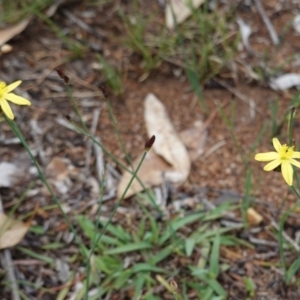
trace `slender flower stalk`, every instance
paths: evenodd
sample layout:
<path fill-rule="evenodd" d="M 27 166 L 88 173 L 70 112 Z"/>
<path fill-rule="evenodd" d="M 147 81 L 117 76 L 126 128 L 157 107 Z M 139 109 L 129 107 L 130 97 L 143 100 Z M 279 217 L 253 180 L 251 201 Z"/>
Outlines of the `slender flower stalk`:
<path fill-rule="evenodd" d="M 14 119 L 14 115 L 8 102 L 9 101 L 15 104 L 20 105 L 31 105 L 30 101 L 26 99 L 11 92 L 12 91 L 20 85 L 22 81 L 19 80 L 7 86 L 5 82 L 0 82 L 0 106 L 3 112 L 8 118 L 12 120 Z"/>
<path fill-rule="evenodd" d="M 289 186 L 293 185 L 293 165 L 300 168 L 300 162 L 294 159 L 300 158 L 300 152 L 294 151 L 294 146 L 287 146 L 286 144 L 282 145 L 277 138 L 273 138 L 273 145 L 276 151 L 269 152 L 265 153 L 259 153 L 255 155 L 255 160 L 260 161 L 270 161 L 264 168 L 265 171 L 270 171 L 275 169 L 281 165 L 281 170 L 283 178 Z"/>

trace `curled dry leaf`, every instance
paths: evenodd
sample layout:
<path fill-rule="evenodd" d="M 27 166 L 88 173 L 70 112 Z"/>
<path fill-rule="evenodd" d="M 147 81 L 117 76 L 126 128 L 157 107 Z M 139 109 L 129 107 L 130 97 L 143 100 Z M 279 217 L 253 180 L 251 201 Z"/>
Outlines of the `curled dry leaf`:
<path fill-rule="evenodd" d="M 175 27 L 175 24 L 179 24 L 186 20 L 192 13 L 192 9 L 196 9 L 197 8 L 202 4 L 204 3 L 204 0 L 170 0 L 166 6 L 165 13 L 166 24 L 167 28 L 172 29 Z"/>
<path fill-rule="evenodd" d="M 300 34 L 300 16 L 298 13 L 298 16 L 297 14 L 293 20 L 293 24 L 294 30 L 298 33 L 296 34 Z"/>
<path fill-rule="evenodd" d="M 197 121 L 196 123 L 195 121 L 194 127 L 183 131 L 179 133 L 179 135 L 182 141 L 186 147 L 190 158 L 192 162 L 196 161 L 203 153 L 204 151 L 207 138 L 207 132 L 205 124 L 201 121 Z"/>
<path fill-rule="evenodd" d="M 46 174 L 51 184 L 54 185 L 57 191 L 62 194 L 67 193 L 71 185 L 71 181 L 69 177 L 69 167 L 65 159 L 58 157 L 54 157 L 50 162 L 47 167 L 46 170 Z"/>
<path fill-rule="evenodd" d="M 145 109 L 144 114 L 147 132 L 149 137 L 155 135 L 156 139 L 153 148 L 154 152 L 164 158 L 173 168 L 173 170 L 165 172 L 166 179 L 171 182 L 178 183 L 185 181 L 190 173 L 191 163 L 187 150 L 176 131 L 175 130 L 164 106 L 154 94 L 147 94 L 145 101 Z"/>
<path fill-rule="evenodd" d="M 23 31 L 27 26 L 29 22 L 30 18 L 28 18 L 10 27 L 0 30 L 0 46 L 4 45 L 6 42 L 10 40 L 17 35 Z"/>
<path fill-rule="evenodd" d="M 138 173 L 138 177 L 141 181 L 146 189 L 151 187 L 160 185 L 162 183 L 162 179 L 163 171 L 167 171 L 173 168 L 163 159 L 154 153 L 151 149 L 147 154 L 145 159 Z M 118 198 L 120 198 L 124 192 L 132 177 L 131 173 L 125 171 L 119 183 L 117 193 Z M 127 198 L 135 194 L 144 190 L 144 189 L 137 179 L 134 179 L 125 196 Z M 133 168 L 136 169 L 142 157 L 142 155 L 133 161 Z"/>
<path fill-rule="evenodd" d="M 251 226 L 256 226 L 260 224 L 263 220 L 263 216 L 256 211 L 252 208 L 248 208 L 247 213 L 247 217 L 248 221 Z"/>
<path fill-rule="evenodd" d="M 61 181 L 67 178 L 68 174 L 68 166 L 64 159 L 59 157 L 54 157 L 50 162 L 47 167 L 46 172 L 47 176 L 51 177 L 58 181 Z"/>
<path fill-rule="evenodd" d="M 12 46 L 8 44 L 5 44 L 1 46 L 0 49 L 0 55 L 3 54 L 5 54 L 10 52 L 14 49 L 13 48 Z"/>
<path fill-rule="evenodd" d="M 20 171 L 18 167 L 14 164 L 6 162 L 1 162 L 0 165 L 0 187 L 10 187 L 14 185 L 19 178 Z"/>
<path fill-rule="evenodd" d="M 275 90 L 285 90 L 293 87 L 297 87 L 300 86 L 300 74 L 292 73 L 287 73 L 289 74 L 285 74 L 276 78 L 271 79 L 269 84 L 272 89 Z"/>
<path fill-rule="evenodd" d="M 9 217 L 6 215 L 0 212 L 0 249 L 3 249 L 15 246 L 17 244 L 23 239 L 28 230 L 30 226 L 30 222 L 26 223 L 21 222 Z"/>
<path fill-rule="evenodd" d="M 27 26 L 31 18 L 30 17 L 10 27 L 0 30 L 0 46 L 4 45 L 7 42 L 23 31 Z M 56 1 L 50 6 L 46 12 L 46 16 L 51 17 L 54 15 L 57 10 L 59 6 L 63 5 L 63 4 L 68 1 L 61 0 L 57 0 L 59 1 Z"/>
<path fill-rule="evenodd" d="M 242 39 L 243 44 L 247 50 L 247 51 L 251 52 L 252 50 L 252 49 L 249 42 L 249 38 L 252 32 L 252 30 L 250 26 L 246 23 L 245 23 L 243 19 L 239 18 L 238 17 L 237 22 L 239 26 L 240 32 Z"/>
<path fill-rule="evenodd" d="M 147 154 L 145 159 L 138 173 L 138 176 L 145 188 L 156 186 L 161 184 L 164 178 L 169 181 L 175 183 L 181 183 L 186 180 L 190 172 L 191 165 L 191 161 L 187 150 L 174 128 L 163 104 L 152 94 L 148 94 L 145 99 L 145 110 L 144 114 L 147 131 L 149 137 L 155 135 L 155 141 L 151 149 Z M 118 187 L 117 195 L 120 198 L 128 185 L 133 175 L 128 172 L 124 172 Z M 129 197 L 143 190 L 143 188 L 139 182 L 135 179 L 126 194 L 125 198 Z M 133 163 L 133 168 L 136 169 L 142 156 L 139 156 Z M 187 133 L 183 134 L 188 142 L 190 141 L 189 136 L 192 135 L 195 139 L 195 133 Z M 194 157 L 200 154 L 198 153 L 194 153 Z"/>

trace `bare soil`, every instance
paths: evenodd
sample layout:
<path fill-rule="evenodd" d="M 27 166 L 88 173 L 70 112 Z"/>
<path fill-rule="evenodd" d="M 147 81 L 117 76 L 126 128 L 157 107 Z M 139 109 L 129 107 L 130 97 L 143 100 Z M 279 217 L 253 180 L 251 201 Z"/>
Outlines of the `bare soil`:
<path fill-rule="evenodd" d="M 203 96 L 208 108 L 206 113 L 201 107 L 180 66 L 165 61 L 141 80 L 145 72 L 142 67 L 143 62 L 137 55 L 117 41 L 117 37 L 122 36 L 122 25 L 113 5 L 88 7 L 85 2 L 69 5 L 58 10 L 53 19 L 70 36 L 89 45 L 81 57 L 73 59 L 73 53 L 64 47 L 61 41 L 43 21 L 34 17 L 24 32 L 11 41 L 13 51 L 0 57 L 0 78 L 8 83 L 21 78 L 22 86 L 33 103 L 30 108 L 14 107 L 16 119 L 31 147 L 38 152 L 42 146 L 44 156 L 37 156 L 44 169 L 54 157 L 67 158 L 78 171 L 85 167 L 86 141 L 84 137 L 59 125 L 56 118 L 63 118 L 67 115 L 75 116 L 63 82 L 54 71 L 59 66 L 70 77 L 72 90 L 86 122 L 90 127 L 94 109 L 102 108 L 96 134 L 108 150 L 122 160 L 126 160 L 110 118 L 105 99 L 98 86 L 105 83 L 104 75 L 97 68 L 97 51 L 101 52 L 105 58 L 123 71 L 123 93 L 116 97 L 111 91 L 109 99 L 118 125 L 120 135 L 131 158 L 136 158 L 143 150 L 147 137 L 144 122 L 144 98 L 150 92 L 155 94 L 164 104 L 178 132 L 192 127 L 197 120 L 206 121 L 212 112 L 218 112 L 208 126 L 208 137 L 204 153 L 193 165 L 188 181 L 176 190 L 191 195 L 201 189 L 214 204 L 220 204 L 222 194 L 228 199 L 233 193 L 240 201 L 245 193 L 245 181 L 247 170 L 251 168 L 253 172 L 251 194 L 256 200 L 254 206 L 264 218 L 258 237 L 276 242 L 269 229 L 272 220 L 278 222 L 282 204 L 285 199 L 285 208 L 296 202 L 296 198 L 286 185 L 280 173 L 273 172 L 263 173 L 262 165 L 251 158 L 249 164 L 244 165 L 231 134 L 218 111 L 216 103 L 220 103 L 228 117 L 234 111 L 233 127 L 236 140 L 245 155 L 271 116 L 270 104 L 278 102 L 278 122 L 282 119 L 297 91 L 275 92 L 268 87 L 267 81 L 259 81 L 251 78 L 247 70 L 251 67 L 276 68 L 290 56 L 297 53 L 300 47 L 300 38 L 289 25 L 299 7 L 291 1 L 264 1 L 265 9 L 281 39 L 281 44 L 277 47 L 272 44 L 269 34 L 254 5 L 249 7 L 240 3 L 238 15 L 252 26 L 253 32 L 250 42 L 255 54 L 250 54 L 245 50 L 240 51 L 234 64 L 236 73 L 222 72 L 214 79 L 204 85 Z M 252 250 L 223 250 L 222 259 L 232 264 L 231 270 L 221 278 L 232 299 L 246 299 L 243 290 L 243 275 L 252 277 L 257 285 L 257 299 L 299 299 L 300 292 L 296 286 L 284 286 L 282 275 L 275 269 L 265 267 L 266 262 L 278 261 L 277 249 L 261 245 Z M 3 121 L 0 125 L 1 135 L 0 161 L 20 161 L 24 164 L 30 164 L 20 145 L 5 145 L 3 141 L 14 136 Z M 78 182 L 78 187 L 69 195 L 62 196 L 62 201 L 67 201 L 69 205 L 79 211 L 85 210 L 91 193 L 87 182 L 74 175 L 74 182 Z M 12 189 L 0 189 L 5 210 L 9 210 L 32 179 L 32 175 L 28 173 L 19 181 L 19 185 Z M 41 190 L 35 195 L 29 196 L 19 209 L 19 213 L 32 211 L 37 204 L 41 207 L 52 203 L 47 191 Z M 80 28 L 65 15 L 64 11 L 69 11 L 89 25 L 94 31 L 104 35 L 102 39 Z M 269 127 L 257 147 L 258 152 L 271 151 L 271 136 Z M 12 250 L 17 266 L 35 279 L 36 272 L 22 265 L 21 260 L 25 260 L 23 254 Z M 58 213 L 56 220 L 50 221 L 51 234 L 55 235 L 66 228 Z M 299 65 L 293 60 L 281 68 L 282 72 L 299 72 Z M 300 223 L 292 217 L 286 228 L 293 236 Z M 37 223 L 45 223 L 50 216 L 39 211 L 36 218 Z M 24 241 L 23 246 L 38 246 L 40 242 L 32 240 L 30 234 Z M 159 6 L 150 1 L 154 9 L 160 11 L 156 18 L 163 24 L 163 12 Z M 299 142 L 299 121 L 296 117 L 294 139 Z M 49 284 L 45 280 L 45 286 L 52 288 L 58 283 L 49 278 Z M 91 174 L 95 173 L 95 160 L 91 159 Z M 232 89 L 217 84 L 220 80 L 228 84 Z M 134 200 L 130 199 L 124 205 L 130 208 Z M 115 198 L 108 203 L 108 208 L 113 207 Z M 54 299 L 40 296 L 35 294 L 36 299 Z M 285 139 L 285 129 L 278 133 Z M 116 299 L 130 299 L 125 297 L 116 295 Z M 214 151 L 210 151 L 215 145 L 220 145 Z M 43 274 L 52 278 L 55 274 Z M 251 105 L 251 100 L 254 104 L 254 111 Z M 280 9 L 275 8 L 280 4 Z"/>

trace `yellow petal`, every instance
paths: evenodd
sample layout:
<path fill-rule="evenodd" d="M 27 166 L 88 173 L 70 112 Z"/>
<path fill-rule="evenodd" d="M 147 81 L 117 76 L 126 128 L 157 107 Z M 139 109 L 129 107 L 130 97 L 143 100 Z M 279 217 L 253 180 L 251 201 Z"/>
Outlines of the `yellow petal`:
<path fill-rule="evenodd" d="M 279 153 L 282 147 L 282 146 L 277 138 L 273 138 L 272 143 L 273 141 L 273 145 L 276 151 Z"/>
<path fill-rule="evenodd" d="M 294 159 L 289 159 L 288 161 L 293 165 L 294 165 L 299 168 L 300 168 L 300 162 L 299 162 Z"/>
<path fill-rule="evenodd" d="M 269 161 L 274 160 L 279 158 L 279 154 L 278 153 L 273 151 L 274 152 L 260 153 L 256 154 L 255 156 L 255 160 L 260 161 Z"/>
<path fill-rule="evenodd" d="M 14 115 L 8 103 L 5 99 L 2 99 L 0 103 L 2 110 L 8 118 L 12 120 L 14 119 Z"/>
<path fill-rule="evenodd" d="M 287 161 L 283 161 L 282 164 L 281 169 L 283 177 L 288 185 L 291 186 L 292 186 L 293 182 L 293 169 L 291 164 Z"/>
<path fill-rule="evenodd" d="M 300 158 L 300 152 L 294 151 L 291 157 L 292 158 Z"/>
<path fill-rule="evenodd" d="M 17 81 L 5 87 L 4 92 L 7 93 L 11 92 L 13 90 L 21 84 L 23 82 L 20 80 L 18 81 Z"/>
<path fill-rule="evenodd" d="M 22 97 L 18 96 L 13 93 L 8 93 L 10 94 L 6 94 L 5 97 L 8 100 L 16 104 L 21 105 L 31 105 L 30 101 Z"/>
<path fill-rule="evenodd" d="M 274 169 L 280 165 L 282 161 L 281 161 L 279 158 L 267 164 L 264 168 L 265 171 L 270 171 Z"/>

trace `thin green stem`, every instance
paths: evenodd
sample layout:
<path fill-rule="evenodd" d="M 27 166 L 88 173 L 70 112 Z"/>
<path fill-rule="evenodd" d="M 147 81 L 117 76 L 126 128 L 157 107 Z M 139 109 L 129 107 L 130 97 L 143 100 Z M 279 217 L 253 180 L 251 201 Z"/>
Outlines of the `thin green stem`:
<path fill-rule="evenodd" d="M 120 132 L 118 129 L 117 122 L 114 116 L 112 108 L 109 100 L 106 100 L 106 102 L 109 114 L 115 131 L 117 136 L 117 138 L 122 150 L 125 155 L 127 161 L 133 169 L 132 161 L 121 138 L 120 133 Z"/>
<path fill-rule="evenodd" d="M 71 123 L 78 132 L 84 135 L 89 138 L 97 145 L 103 150 L 103 152 L 122 168 L 122 169 L 126 171 L 132 175 L 134 174 L 134 171 L 131 170 L 123 164 L 110 152 L 93 136 L 88 132 L 79 127 L 75 122 L 71 120 Z M 136 179 L 142 187 L 146 192 L 150 200 L 152 205 L 161 212 L 161 210 L 156 204 L 155 200 L 152 196 L 147 190 L 147 189 L 139 177 L 137 175 Z"/>
<path fill-rule="evenodd" d="M 280 220 L 279 229 L 279 248 L 281 264 L 284 271 L 285 282 L 287 279 L 287 271 L 285 258 L 284 251 L 284 240 L 283 236 L 284 226 L 286 220 L 288 216 L 296 207 L 300 205 L 300 195 L 298 191 L 293 187 L 295 186 L 291 186 L 291 188 L 298 198 L 298 199 L 297 203 L 292 206 L 291 208 L 286 211 L 285 211 Z"/>
<path fill-rule="evenodd" d="M 289 120 L 288 125 L 288 144 L 290 147 L 293 146 L 293 132 L 292 134 L 293 129 L 294 117 L 295 107 L 292 107 L 290 110 Z"/>
<path fill-rule="evenodd" d="M 80 238 L 65 212 L 62 207 L 57 197 L 54 193 L 47 180 L 38 163 L 36 159 L 33 155 L 21 131 L 15 122 L 9 119 L 4 115 L 5 118 L 8 124 L 12 130 L 15 134 L 20 140 L 25 149 L 28 153 L 32 161 L 35 166 L 42 181 L 45 185 L 51 196 L 53 200 L 59 209 L 64 218 L 68 225 L 68 226 L 74 235 L 75 239 L 82 251 L 83 255 L 85 254 L 85 250 Z"/>
<path fill-rule="evenodd" d="M 74 97 L 71 89 L 69 85 L 70 84 L 66 84 L 67 93 L 71 101 L 77 116 L 79 119 L 82 125 L 82 126 L 87 133 L 88 131 L 88 129 L 85 123 L 82 118 L 77 104 Z"/>
<path fill-rule="evenodd" d="M 97 238 L 95 239 L 89 254 L 87 262 L 87 274 L 89 274 L 90 270 L 90 260 L 93 253 L 95 249 L 97 244 L 98 244 L 106 230 L 108 226 L 111 222 L 118 208 L 121 204 L 124 199 L 126 194 L 130 187 L 133 181 L 136 177 L 139 170 L 145 158 L 148 151 L 145 151 L 136 169 L 133 173 L 131 178 L 127 186 L 119 200 L 115 206 L 108 220 L 104 226 L 103 227 Z M 86 285 L 86 289 L 85 300 L 88 300 L 88 296 L 89 280 L 88 281 L 89 276 L 87 276 Z"/>

